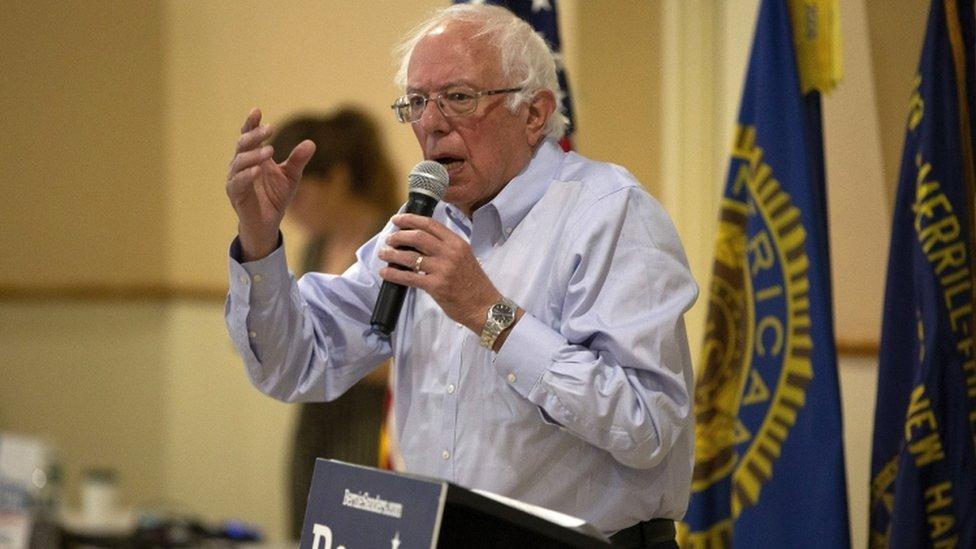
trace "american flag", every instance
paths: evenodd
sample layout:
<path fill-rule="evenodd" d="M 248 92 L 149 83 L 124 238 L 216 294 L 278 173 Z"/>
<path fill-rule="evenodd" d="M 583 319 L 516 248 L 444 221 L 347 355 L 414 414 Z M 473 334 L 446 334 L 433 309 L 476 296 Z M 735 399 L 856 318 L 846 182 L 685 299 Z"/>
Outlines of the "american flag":
<path fill-rule="evenodd" d="M 571 136 L 575 128 L 571 95 L 562 61 L 561 44 L 558 26 L 558 20 L 556 0 L 472 0 L 468 2 L 461 0 L 456 0 L 455 3 L 490 4 L 507 8 L 519 17 L 528 22 L 546 41 L 554 53 L 560 92 L 558 99 L 561 111 L 569 121 L 565 135 L 560 142 L 563 149 L 567 151 L 572 149 Z"/>

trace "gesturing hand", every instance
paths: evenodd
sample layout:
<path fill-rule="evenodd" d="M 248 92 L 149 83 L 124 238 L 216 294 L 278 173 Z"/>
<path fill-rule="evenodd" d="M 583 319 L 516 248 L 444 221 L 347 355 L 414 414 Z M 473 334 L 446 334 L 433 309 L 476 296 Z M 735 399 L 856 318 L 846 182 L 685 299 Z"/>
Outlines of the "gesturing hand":
<path fill-rule="evenodd" d="M 392 221 L 400 230 L 391 234 L 387 239 L 386 246 L 379 251 L 378 257 L 386 262 L 400 265 L 410 269 L 405 271 L 389 267 L 382 268 L 379 274 L 385 280 L 425 290 L 450 318 L 479 334 L 484 325 L 486 310 L 502 297 L 480 266 L 467 242 L 440 223 L 430 218 L 409 214 L 401 214 L 393 217 Z M 415 250 L 399 250 L 394 248 L 409 246 Z M 415 269 L 421 256 L 420 267 Z"/>
<path fill-rule="evenodd" d="M 230 163 L 226 185 L 226 192 L 239 220 L 238 228 L 244 261 L 259 259 L 271 253 L 277 245 L 278 231 L 286 209 L 294 197 L 305 166 L 315 150 L 314 142 L 307 140 L 296 146 L 285 161 L 279 164 L 272 160 L 273 149 L 270 145 L 260 146 L 273 132 L 269 125 L 260 125 L 262 113 L 256 107 L 249 114 L 242 127 L 233 158 Z"/>

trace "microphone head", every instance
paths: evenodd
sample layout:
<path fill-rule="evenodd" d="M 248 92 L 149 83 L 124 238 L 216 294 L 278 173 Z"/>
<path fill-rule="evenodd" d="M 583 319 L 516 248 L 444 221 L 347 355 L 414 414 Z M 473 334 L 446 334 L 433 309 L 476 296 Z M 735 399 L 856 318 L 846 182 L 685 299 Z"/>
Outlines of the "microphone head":
<path fill-rule="evenodd" d="M 415 165 L 408 177 L 408 192 L 418 192 L 432 197 L 439 201 L 443 196 L 449 184 L 449 176 L 445 167 L 436 161 L 428 160 L 424 160 Z"/>

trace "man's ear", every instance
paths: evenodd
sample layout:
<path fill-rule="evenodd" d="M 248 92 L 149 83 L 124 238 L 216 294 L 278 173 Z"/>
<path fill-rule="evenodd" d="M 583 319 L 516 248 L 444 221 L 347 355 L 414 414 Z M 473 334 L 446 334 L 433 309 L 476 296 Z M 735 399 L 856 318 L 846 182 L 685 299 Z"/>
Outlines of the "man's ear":
<path fill-rule="evenodd" d="M 555 115 L 556 105 L 556 99 L 553 93 L 549 89 L 537 90 L 527 105 L 526 136 L 528 144 L 532 147 L 536 145 L 544 138 L 546 125 L 550 117 Z"/>

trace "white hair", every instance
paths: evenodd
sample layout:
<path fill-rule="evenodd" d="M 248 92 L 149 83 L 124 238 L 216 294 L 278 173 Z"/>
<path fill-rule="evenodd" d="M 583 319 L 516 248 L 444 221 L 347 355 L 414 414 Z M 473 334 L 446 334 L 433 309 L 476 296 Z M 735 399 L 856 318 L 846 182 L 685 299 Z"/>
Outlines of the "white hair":
<path fill-rule="evenodd" d="M 399 57 L 399 68 L 394 82 L 405 90 L 407 83 L 407 72 L 411 56 L 417 43 L 437 27 L 455 22 L 473 25 L 477 29 L 470 38 L 486 40 L 498 52 L 502 77 L 513 87 L 523 87 L 523 92 L 511 94 L 507 107 L 514 113 L 522 103 L 527 103 L 536 91 L 545 89 L 550 91 L 556 99 L 556 110 L 548 119 L 545 129 L 545 136 L 558 140 L 565 134 L 568 121 L 560 109 L 560 92 L 553 53 L 542 37 L 527 23 L 504 8 L 486 5 L 456 4 L 437 11 L 424 22 L 415 27 L 393 52 Z"/>

